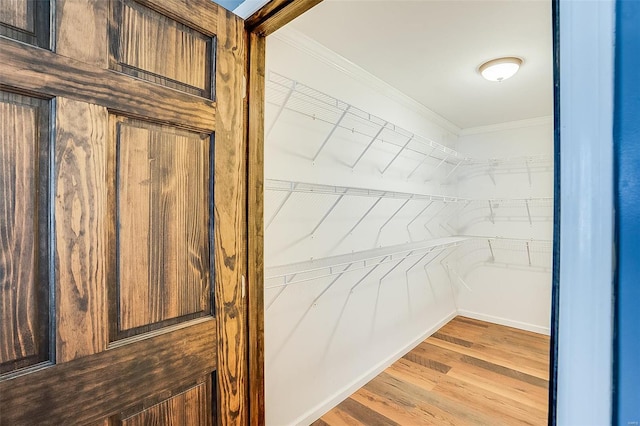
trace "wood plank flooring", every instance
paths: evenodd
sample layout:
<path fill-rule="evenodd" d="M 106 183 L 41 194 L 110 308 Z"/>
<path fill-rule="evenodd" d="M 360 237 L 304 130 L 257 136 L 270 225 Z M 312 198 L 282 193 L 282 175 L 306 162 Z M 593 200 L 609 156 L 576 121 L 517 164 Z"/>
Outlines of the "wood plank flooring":
<path fill-rule="evenodd" d="M 549 337 L 538 334 L 458 316 L 316 422 L 312 426 L 461 425 L 545 425 L 547 420 Z"/>

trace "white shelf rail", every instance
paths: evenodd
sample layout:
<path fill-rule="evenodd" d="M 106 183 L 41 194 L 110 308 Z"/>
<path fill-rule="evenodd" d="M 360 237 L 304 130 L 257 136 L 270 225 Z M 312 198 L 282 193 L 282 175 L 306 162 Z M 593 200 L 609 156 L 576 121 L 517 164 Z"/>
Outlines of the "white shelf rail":
<path fill-rule="evenodd" d="M 269 228 L 290 198 L 293 193 L 305 193 L 338 196 L 309 234 L 312 236 L 345 197 L 369 197 L 377 199 L 360 218 L 349 232 L 353 232 L 378 204 L 383 199 L 398 199 L 405 200 L 380 228 L 380 232 L 411 201 L 423 201 L 427 203 L 419 213 L 408 222 L 407 229 L 430 208 L 434 202 L 441 202 L 442 206 L 436 214 L 429 215 L 431 219 L 438 216 L 445 208 L 452 204 L 456 205 L 455 210 L 448 213 L 449 216 L 459 215 L 474 210 L 480 210 L 487 211 L 489 220 L 494 224 L 501 210 L 508 210 L 511 216 L 526 217 L 531 225 L 538 216 L 533 212 L 542 208 L 547 214 L 546 218 L 552 218 L 553 197 L 545 197 L 511 199 L 503 198 L 481 199 L 471 199 L 442 195 L 412 193 L 355 187 L 339 186 L 301 182 L 267 179 L 265 183 L 265 190 L 283 192 L 287 193 L 265 224 L 265 229 Z"/>
<path fill-rule="evenodd" d="M 341 100 L 277 73 L 270 71 L 266 84 L 267 93 L 266 101 L 277 108 L 274 118 L 267 127 L 266 137 L 268 137 L 284 110 L 295 112 L 310 119 L 328 124 L 332 127 L 315 152 L 309 159 L 315 162 L 338 129 L 369 138 L 366 146 L 350 166 L 353 170 L 377 141 L 383 141 L 397 147 L 397 151 L 380 170 L 383 175 L 404 152 L 410 152 L 420 155 L 422 159 L 409 175 L 409 179 L 430 158 L 438 162 L 431 176 L 446 163 L 456 168 L 466 160 L 457 151 L 423 136 L 417 135 Z"/>
<path fill-rule="evenodd" d="M 338 196 L 338 197 L 315 226 L 309 235 L 314 234 L 331 213 L 345 197 L 365 197 L 376 198 L 376 200 L 360 218 L 348 233 L 353 232 L 371 212 L 382 199 L 399 199 L 405 201 L 387 220 L 380 228 L 380 232 L 410 201 L 441 202 L 446 206 L 452 203 L 457 203 L 464 200 L 458 197 L 438 195 L 413 193 L 362 188 L 356 187 L 338 186 L 300 182 L 266 179 L 264 185 L 265 191 L 278 191 L 287 193 L 265 224 L 265 229 L 269 228 L 290 198 L 293 193 L 307 193 Z M 431 204 L 428 204 L 409 224 L 416 220 Z"/>
<path fill-rule="evenodd" d="M 265 289 L 282 289 L 292 285 L 310 282 L 330 277 L 337 277 L 331 281 L 330 286 L 344 275 L 349 273 L 367 270 L 349 290 L 354 290 L 380 266 L 390 263 L 394 265 L 378 280 L 381 282 L 403 263 L 410 259 L 416 259 L 405 271 L 405 275 L 423 261 L 427 262 L 425 267 L 432 263 L 441 254 L 450 249 L 461 247 L 468 249 L 464 256 L 479 250 L 487 250 L 490 262 L 498 262 L 497 253 L 504 251 L 520 252 L 526 255 L 526 263 L 530 266 L 534 266 L 533 256 L 540 254 L 550 254 L 552 249 L 552 241 L 546 240 L 522 239 L 476 236 L 455 236 L 414 243 L 375 249 L 278 266 L 266 267 L 265 272 Z M 450 264 L 443 259 L 440 263 L 447 268 L 451 268 Z"/>
<path fill-rule="evenodd" d="M 407 260 L 418 258 L 405 272 L 409 271 L 432 254 L 437 254 L 449 249 L 460 246 L 469 237 L 449 237 L 423 242 L 380 248 L 342 255 L 329 257 L 286 265 L 265 268 L 265 283 L 271 283 L 266 285 L 264 289 L 274 289 L 334 276 L 339 277 L 347 273 L 364 270 L 368 270 L 366 274 L 357 281 L 352 287 L 351 292 L 375 270 L 382 265 L 390 263 L 396 263 L 380 280 L 384 279 L 396 268 Z"/>
<path fill-rule="evenodd" d="M 551 265 L 552 241 L 535 239 L 523 239 L 496 237 L 486 237 L 476 236 L 470 238 L 462 248 L 456 253 L 460 254 L 457 259 L 458 266 L 468 271 L 480 265 L 487 265 L 502 266 L 506 268 L 522 268 L 535 269 L 549 273 Z"/>
<path fill-rule="evenodd" d="M 553 161 L 552 157 L 544 155 L 538 155 L 534 156 L 523 156 L 482 159 L 467 157 L 463 167 L 456 170 L 452 170 L 445 180 L 449 183 L 456 174 L 458 180 L 474 178 L 479 176 L 486 175 L 491 179 L 494 185 L 496 185 L 496 175 L 520 172 L 527 173 L 529 184 L 531 185 L 533 180 L 532 175 L 536 173 L 553 171 Z"/>
<path fill-rule="evenodd" d="M 266 137 L 268 137 L 284 110 L 295 112 L 312 120 L 329 124 L 331 128 L 309 160 L 315 162 L 339 129 L 367 138 L 366 146 L 350 166 L 353 170 L 378 140 L 395 146 L 397 150 L 390 157 L 388 162 L 379 170 L 383 176 L 403 153 L 410 152 L 419 155 L 419 161 L 406 177 L 409 181 L 430 159 L 434 162 L 429 175 L 425 182 L 433 179 L 441 167 L 447 164 L 450 168 L 442 179 L 442 183 L 451 183 L 455 177 L 466 178 L 486 174 L 495 182 L 495 174 L 512 172 L 516 170 L 527 172 L 531 184 L 532 173 L 553 171 L 553 159 L 549 156 L 523 156 L 485 159 L 473 158 L 432 140 L 404 129 L 339 99 L 282 75 L 271 71 L 266 82 L 266 102 L 276 108 L 275 115 L 267 127 Z"/>

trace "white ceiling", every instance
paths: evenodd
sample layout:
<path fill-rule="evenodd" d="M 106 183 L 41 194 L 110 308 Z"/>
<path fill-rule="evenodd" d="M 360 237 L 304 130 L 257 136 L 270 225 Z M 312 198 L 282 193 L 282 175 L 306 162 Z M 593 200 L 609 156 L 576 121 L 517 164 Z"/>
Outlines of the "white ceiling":
<path fill-rule="evenodd" d="M 291 23 L 293 27 L 403 92 L 463 129 L 551 115 L 553 107 L 552 65 L 551 1 L 538 0 L 493 0 L 436 1 L 422 0 L 407 1 L 397 0 L 326 0 Z M 518 74 L 502 83 L 485 81 L 476 70 L 484 61 L 503 56 L 519 56 L 525 60 Z"/>

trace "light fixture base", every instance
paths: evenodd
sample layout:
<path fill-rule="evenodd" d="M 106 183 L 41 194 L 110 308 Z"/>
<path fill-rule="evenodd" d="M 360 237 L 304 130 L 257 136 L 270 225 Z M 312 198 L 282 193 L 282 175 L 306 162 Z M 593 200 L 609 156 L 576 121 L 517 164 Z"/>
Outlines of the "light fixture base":
<path fill-rule="evenodd" d="M 523 63 L 523 59 L 518 57 L 504 57 L 498 58 L 485 62 L 479 66 L 478 71 L 484 78 L 490 81 L 501 82 L 515 75 Z"/>

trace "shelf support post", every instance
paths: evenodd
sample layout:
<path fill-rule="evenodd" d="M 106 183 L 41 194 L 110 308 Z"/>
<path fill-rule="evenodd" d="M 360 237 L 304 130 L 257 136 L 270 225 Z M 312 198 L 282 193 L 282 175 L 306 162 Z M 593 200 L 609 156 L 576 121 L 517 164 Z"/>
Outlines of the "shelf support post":
<path fill-rule="evenodd" d="M 347 105 L 347 106 L 339 118 L 336 122 L 331 130 L 315 154 L 312 159 L 313 162 L 315 162 L 318 156 L 323 149 L 327 143 L 331 138 L 338 127 L 348 112 L 351 106 L 352 105 Z"/>
<path fill-rule="evenodd" d="M 430 176 L 424 181 L 425 183 L 430 181 L 431 180 L 435 177 L 436 172 L 449 157 L 449 154 L 446 154 L 445 156 L 438 164 L 434 169 Z"/>
<path fill-rule="evenodd" d="M 339 197 L 325 214 L 321 219 L 319 222 L 313 229 L 309 235 L 314 235 L 317 230 L 330 214 L 340 202 L 343 198 L 345 194 L 341 194 Z"/>
<path fill-rule="evenodd" d="M 287 103 L 295 90 L 295 89 L 297 82 L 293 81 L 291 86 L 288 92 L 278 110 L 274 119 L 270 125 L 265 135 L 265 140 L 268 138 L 272 130 L 277 122 Z"/>
<path fill-rule="evenodd" d="M 443 180 L 445 183 L 448 179 L 458 168 L 465 160 L 464 158 L 457 163 L 451 171 L 447 174 Z"/>
<path fill-rule="evenodd" d="M 380 284 L 383 280 L 385 278 L 392 272 L 401 264 L 412 255 L 414 251 L 412 250 L 404 257 L 398 262 L 388 271 L 380 278 L 379 282 Z"/>
<path fill-rule="evenodd" d="M 357 222 L 347 233 L 347 235 L 352 233 L 366 217 L 376 206 L 383 198 L 383 196 L 380 196 L 374 203 L 365 213 Z"/>
<path fill-rule="evenodd" d="M 434 146 L 429 153 L 430 154 L 423 154 L 425 155 L 424 157 L 416 166 L 407 177 L 407 180 L 409 180 L 418 169 L 425 163 L 428 158 L 431 158 L 431 156 L 433 152 L 436 148 Z"/>
<path fill-rule="evenodd" d="M 354 169 L 361 159 L 366 153 L 384 130 L 387 126 L 388 122 L 385 121 L 383 125 L 369 143 L 365 149 L 356 160 L 352 166 L 350 168 Z"/>
<path fill-rule="evenodd" d="M 493 209 L 492 200 L 488 200 L 488 204 L 490 212 L 490 216 L 489 218 L 493 225 L 494 224 L 495 224 L 494 210 Z"/>
<path fill-rule="evenodd" d="M 402 209 L 413 199 L 413 195 L 412 195 L 390 216 L 380 228 L 378 234 L 379 235 L 385 227 Z"/>
<path fill-rule="evenodd" d="M 392 164 L 400 155 L 414 138 L 414 135 L 412 135 L 391 160 L 385 167 L 381 172 L 383 175 Z"/>
<path fill-rule="evenodd" d="M 353 293 L 354 289 L 363 281 L 373 272 L 390 256 L 388 255 L 382 258 L 377 264 L 372 267 L 372 269 L 367 272 L 355 285 L 351 287 L 350 292 L 351 293 Z"/>
<path fill-rule="evenodd" d="M 275 219 L 281 210 L 287 202 L 291 196 L 296 186 L 294 183 L 288 193 L 278 207 L 275 212 L 272 216 L 267 223 L 265 227 L 265 231 L 266 231 Z"/>

